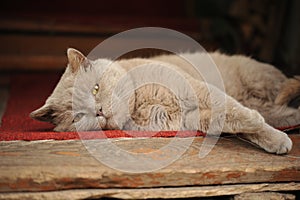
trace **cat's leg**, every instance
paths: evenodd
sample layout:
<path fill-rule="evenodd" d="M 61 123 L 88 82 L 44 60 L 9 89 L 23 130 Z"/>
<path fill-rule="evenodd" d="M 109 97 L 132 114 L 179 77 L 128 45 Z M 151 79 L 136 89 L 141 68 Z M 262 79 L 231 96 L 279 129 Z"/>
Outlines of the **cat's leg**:
<path fill-rule="evenodd" d="M 219 121 L 222 117 L 222 112 L 224 121 L 223 126 L 221 131 L 234 134 L 242 133 L 245 138 L 258 145 L 262 148 L 268 152 L 280 154 L 288 153 L 292 147 L 292 143 L 290 139 L 287 134 L 276 129 L 265 123 L 264 119 L 256 110 L 250 109 L 242 105 L 234 99 L 226 95 L 226 102 L 224 106 L 219 107 L 217 106 L 214 110 L 212 107 L 209 109 L 203 110 L 202 115 L 200 121 L 200 128 L 205 131 L 209 130 L 206 122 L 216 121 L 215 125 L 216 124 L 220 124 Z M 218 113 L 217 118 L 212 117 L 214 113 L 209 113 L 213 110 Z M 210 93 L 218 93 L 220 92 L 211 88 Z M 217 103 L 218 99 L 212 99 L 217 102 L 211 105 L 221 105 Z M 218 120 L 218 116 L 221 118 Z M 210 116 L 212 119 L 208 119 Z M 203 121 L 201 124 L 201 119 Z"/>
<path fill-rule="evenodd" d="M 295 76 L 292 78 L 290 78 L 284 81 L 284 82 L 281 86 L 277 95 L 274 101 L 276 105 L 286 105 L 290 107 L 297 108 L 299 108 L 300 106 L 300 76 Z"/>
<path fill-rule="evenodd" d="M 261 88 L 256 88 L 256 91 L 269 91 L 271 94 L 273 91 L 273 95 L 265 95 L 269 93 L 267 92 L 261 92 L 260 95 L 249 96 L 245 100 L 241 101 L 242 104 L 250 108 L 257 110 L 265 119 L 267 123 L 274 127 L 285 127 L 299 125 L 300 123 L 300 107 L 299 109 L 300 101 L 300 80 L 299 76 L 293 77 L 295 78 L 285 79 L 282 84 L 278 81 Z"/>
<path fill-rule="evenodd" d="M 267 123 L 272 126 L 277 128 L 282 127 L 286 127 L 295 126 L 300 124 L 300 109 L 293 108 L 286 105 L 277 105 L 271 102 L 270 101 L 269 106 L 266 102 L 265 105 L 257 109 L 265 119 L 266 123 Z"/>
<path fill-rule="evenodd" d="M 278 93 L 275 100 L 271 102 L 268 110 L 263 107 L 260 108 L 262 114 L 270 125 L 277 127 L 282 127 L 299 125 L 300 123 L 300 76 L 296 76 L 293 78 L 287 79 L 283 84 Z"/>
<path fill-rule="evenodd" d="M 272 127 L 264 121 L 263 117 L 255 110 L 250 109 L 241 105 L 235 104 L 234 102 L 230 102 L 228 107 L 226 111 L 224 127 L 223 131 L 230 133 L 241 133 L 244 138 L 258 145 L 268 152 L 272 153 L 281 154 L 287 153 L 291 150 L 292 146 L 292 142 L 287 134 Z"/>
<path fill-rule="evenodd" d="M 292 147 L 292 142 L 287 134 L 274 128 L 265 122 L 263 117 L 256 110 L 250 109 L 240 104 L 235 104 L 234 100 L 229 103 L 226 116 L 225 125 L 224 127 L 227 127 L 227 129 L 224 129 L 224 132 L 233 133 L 238 133 L 244 138 L 256 144 L 262 148 L 266 151 L 271 153 L 282 154 L 288 153 Z"/>

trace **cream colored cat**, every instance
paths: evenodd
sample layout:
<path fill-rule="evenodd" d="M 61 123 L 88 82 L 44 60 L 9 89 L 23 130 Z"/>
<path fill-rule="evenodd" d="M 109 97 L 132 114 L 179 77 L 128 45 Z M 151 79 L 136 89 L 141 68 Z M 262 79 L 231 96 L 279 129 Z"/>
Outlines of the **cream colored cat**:
<path fill-rule="evenodd" d="M 280 154 L 288 153 L 292 147 L 292 143 L 287 134 L 272 127 L 278 127 L 296 125 L 300 124 L 300 110 L 288 106 L 291 100 L 299 96 L 300 84 L 297 79 L 289 79 L 274 67 L 243 56 L 229 56 L 218 53 L 210 53 L 211 57 L 218 67 L 224 82 L 226 94 L 214 86 L 204 82 L 201 77 L 190 68 L 188 62 L 179 56 L 173 55 L 164 55 L 146 59 L 140 58 L 119 60 L 114 62 L 107 59 L 90 60 L 77 50 L 69 48 L 67 52 L 69 64 L 52 94 L 47 100 L 44 106 L 31 113 L 31 118 L 52 123 L 56 126 L 55 131 L 79 131 L 109 129 L 146 130 L 198 130 L 212 134 L 221 131 L 234 134 L 240 133 L 243 137 L 260 146 L 268 152 Z M 135 88 L 133 93 L 127 93 L 127 89 L 137 84 L 133 77 L 145 80 L 150 77 L 159 77 L 163 74 L 166 80 L 171 81 L 173 89 L 157 83 L 148 83 Z M 180 55 L 196 61 L 200 64 L 204 53 L 188 53 Z M 141 73 L 138 66 L 146 66 L 147 72 Z M 113 92 L 117 91 L 123 93 L 118 96 Z M 177 71 L 181 76 L 176 76 Z"/>

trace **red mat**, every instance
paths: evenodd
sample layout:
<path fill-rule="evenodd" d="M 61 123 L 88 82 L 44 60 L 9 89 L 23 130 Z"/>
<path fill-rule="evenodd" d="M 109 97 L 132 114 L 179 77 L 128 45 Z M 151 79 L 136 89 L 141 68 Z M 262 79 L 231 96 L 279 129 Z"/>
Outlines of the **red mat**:
<path fill-rule="evenodd" d="M 2 125 L 0 128 L 0 141 L 19 140 L 26 140 L 30 141 L 35 140 L 46 140 L 51 139 L 60 140 L 83 139 L 109 138 L 126 137 L 185 137 L 194 136 L 196 132 L 189 131 L 179 132 L 173 131 L 151 132 L 147 132 L 131 131 L 127 132 L 123 131 L 109 131 L 87 132 L 79 136 L 77 132 L 52 132 L 53 125 L 46 123 L 34 120 L 29 117 L 29 113 L 43 105 L 47 97 L 50 95 L 59 79 L 60 74 L 56 73 L 47 73 L 49 74 L 40 73 L 38 74 L 25 74 L 13 75 L 11 78 L 11 82 L 10 95 L 5 113 L 2 120 Z M 198 132 L 196 136 L 203 136 L 203 133 Z"/>

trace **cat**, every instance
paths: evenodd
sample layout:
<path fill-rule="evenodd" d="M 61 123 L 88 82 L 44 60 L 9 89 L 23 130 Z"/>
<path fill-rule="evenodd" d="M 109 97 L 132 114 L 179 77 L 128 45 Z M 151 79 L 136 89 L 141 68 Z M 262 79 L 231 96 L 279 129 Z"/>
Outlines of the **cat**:
<path fill-rule="evenodd" d="M 217 130 L 232 134 L 238 134 L 270 153 L 283 154 L 288 153 L 292 147 L 292 142 L 287 134 L 274 128 L 278 127 L 298 125 L 300 121 L 300 111 L 296 105 L 290 105 L 293 100 L 299 96 L 300 90 L 300 84 L 299 77 L 288 78 L 281 72 L 271 65 L 259 62 L 251 58 L 240 55 L 229 56 L 218 52 L 209 53 L 210 57 L 216 64 L 224 82 L 226 94 L 216 87 L 207 83 L 190 68 L 184 58 L 193 59 L 200 63 L 204 53 L 199 52 L 191 53 L 184 53 L 180 55 L 162 55 L 149 58 L 135 58 L 112 61 L 108 59 L 102 59 L 90 60 L 79 51 L 70 47 L 67 51 L 68 65 L 65 71 L 53 92 L 42 107 L 34 111 L 29 115 L 34 119 L 49 122 L 55 125 L 54 131 L 84 131 L 106 129 L 146 130 L 199 130 L 213 135 Z M 173 89 L 168 88 L 161 84 L 153 83 L 141 85 L 130 94 L 126 94 L 126 88 L 135 83 L 130 79 L 121 79 L 129 72 L 141 65 L 156 69 L 146 73 L 138 73 L 139 79 L 145 79 L 149 76 L 156 77 L 162 74 L 172 74 L 165 77 L 174 85 Z M 118 97 L 113 103 L 114 90 L 119 87 L 119 91 L 124 93 L 122 102 Z M 185 84 L 171 73 L 170 69 L 181 74 L 189 84 Z M 188 86 L 194 90 L 193 96 L 188 92 Z M 174 94 L 173 90 L 177 90 L 178 95 Z M 224 125 L 220 125 L 223 119 Z M 127 101 L 123 101 L 126 96 Z"/>

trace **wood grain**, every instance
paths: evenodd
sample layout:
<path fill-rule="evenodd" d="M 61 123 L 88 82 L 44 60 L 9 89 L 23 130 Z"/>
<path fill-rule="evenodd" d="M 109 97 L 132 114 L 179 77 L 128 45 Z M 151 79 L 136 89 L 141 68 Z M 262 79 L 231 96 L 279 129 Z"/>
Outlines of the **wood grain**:
<path fill-rule="evenodd" d="M 299 189 L 300 185 L 299 183 L 287 183 L 269 184 L 263 183 L 265 184 L 239 184 L 235 185 L 213 186 L 189 187 L 163 188 L 127 189 L 78 189 L 57 191 L 39 192 L 16 192 L 0 193 L 0 200 L 20 200 L 18 199 L 27 200 L 49 200 L 47 199 L 56 200 L 66 200 L 93 199 L 104 198 L 135 199 L 154 199 L 158 198 L 165 199 L 182 198 L 205 197 L 217 196 L 232 195 L 237 195 L 236 199 L 242 199 L 245 195 L 242 193 L 246 193 L 250 196 L 253 197 L 255 193 L 259 192 L 272 191 L 288 191 L 295 190 Z M 276 195 L 278 196 L 286 196 L 290 197 L 294 195 Z M 272 192 L 272 197 L 276 196 Z M 252 192 L 251 195 L 247 193 L 248 192 Z M 241 196 L 236 194 L 242 194 Z M 268 196 L 266 193 L 264 196 Z M 258 199 L 260 198 L 252 198 L 254 199 Z"/>
<path fill-rule="evenodd" d="M 287 182 L 300 182 L 300 135 L 290 135 L 295 144 L 291 154 L 280 156 L 266 153 L 262 150 L 257 148 L 234 137 L 225 138 L 221 138 L 217 144 L 207 156 L 203 158 L 199 158 L 199 151 L 204 138 L 195 138 L 192 144 L 184 154 L 174 162 L 164 168 L 155 171 L 144 173 L 130 173 L 113 169 L 96 160 L 86 149 L 83 145 L 81 141 L 44 141 L 28 142 L 22 141 L 4 142 L 0 142 L 0 192 L 33 191 L 47 191 L 73 189 L 94 188 L 140 188 L 180 186 L 195 186 L 229 184 L 258 183 Z M 158 150 L 167 145 L 173 140 L 183 143 L 186 138 L 147 138 L 143 139 L 111 139 L 112 144 L 119 147 L 120 149 L 138 153 L 145 153 Z M 120 153 L 118 152 L 108 152 L 112 155 Z M 128 165 L 131 160 L 126 161 L 123 165 Z M 174 150 L 182 148 L 173 147 Z M 142 163 L 135 163 L 138 165 Z"/>
<path fill-rule="evenodd" d="M 295 195 L 291 194 L 284 194 L 272 192 L 264 192 L 260 193 L 246 193 L 238 195 L 235 196 L 233 200 L 258 200 L 256 199 L 263 200 L 294 200 L 296 199 Z"/>

